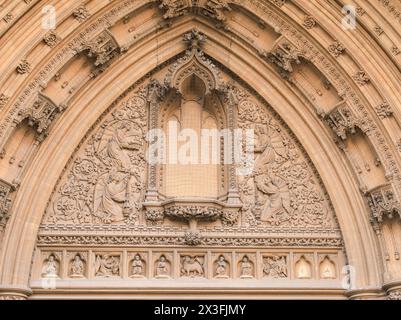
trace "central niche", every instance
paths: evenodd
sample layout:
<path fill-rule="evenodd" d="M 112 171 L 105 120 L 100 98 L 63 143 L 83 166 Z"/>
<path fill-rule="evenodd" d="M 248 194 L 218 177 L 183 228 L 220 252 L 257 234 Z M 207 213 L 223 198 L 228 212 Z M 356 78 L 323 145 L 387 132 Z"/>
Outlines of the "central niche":
<path fill-rule="evenodd" d="M 224 192 L 224 186 L 219 183 L 221 176 L 221 169 L 219 164 L 220 148 L 215 142 L 219 142 L 218 131 L 219 127 L 216 113 L 212 106 L 213 97 L 206 97 L 206 86 L 200 78 L 193 74 L 186 78 L 182 84 L 180 97 L 174 101 L 177 102 L 167 109 L 167 120 L 164 126 L 164 130 L 166 138 L 166 162 L 164 174 L 164 183 L 163 192 L 167 198 L 208 198 L 217 200 Z"/>

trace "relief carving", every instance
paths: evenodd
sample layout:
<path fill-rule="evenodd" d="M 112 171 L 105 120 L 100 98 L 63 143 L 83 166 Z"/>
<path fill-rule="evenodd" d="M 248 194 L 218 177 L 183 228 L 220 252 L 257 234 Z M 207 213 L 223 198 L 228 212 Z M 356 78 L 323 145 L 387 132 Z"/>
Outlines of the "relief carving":
<path fill-rule="evenodd" d="M 204 257 L 202 256 L 194 256 L 186 255 L 181 257 L 181 264 L 180 273 L 182 277 L 203 277 L 205 276 L 204 265 Z"/>
<path fill-rule="evenodd" d="M 282 256 L 274 255 L 272 256 L 264 257 L 263 262 L 263 274 L 265 277 L 272 278 L 287 278 L 288 276 L 287 260 L 286 256 Z"/>
<path fill-rule="evenodd" d="M 97 254 L 95 260 L 95 276 L 98 277 L 116 277 L 120 276 L 120 256 L 113 255 L 109 254 Z"/>
<path fill-rule="evenodd" d="M 131 273 L 130 277 L 135 278 L 141 278 L 145 277 L 146 273 L 145 264 L 146 266 L 145 261 L 139 253 L 138 253 L 134 255 L 134 257 L 131 262 Z"/>
<path fill-rule="evenodd" d="M 240 278 L 245 279 L 250 279 L 254 277 L 254 265 L 247 255 L 244 255 L 242 259 L 240 260 L 239 264 Z"/>
<path fill-rule="evenodd" d="M 118 110 L 112 113 L 111 119 L 107 120 L 90 138 L 81 157 L 75 158 L 66 181 L 60 186 L 58 194 L 49 213 L 48 221 L 55 223 L 62 222 L 78 224 L 83 223 L 107 224 L 124 222 L 128 224 L 133 224 L 137 223 L 141 208 L 146 170 L 144 137 L 147 123 L 146 116 L 146 103 L 143 97 L 135 96 L 129 100 Z"/>
<path fill-rule="evenodd" d="M 44 261 L 41 274 L 43 278 L 57 278 L 59 277 L 60 267 L 60 260 L 61 259 L 57 258 L 56 254 L 51 253 L 45 261 Z"/>
<path fill-rule="evenodd" d="M 239 104 L 239 126 L 244 129 L 254 129 L 255 135 L 255 161 L 253 173 L 245 177 L 240 177 L 240 192 L 247 224 L 252 225 L 266 224 L 276 226 L 304 227 L 309 226 L 316 226 L 331 228 L 335 225 L 326 194 L 322 190 L 309 163 L 303 156 L 297 145 L 276 120 L 257 104 L 249 99 L 244 99 Z"/>
<path fill-rule="evenodd" d="M 171 263 L 170 262 L 163 253 L 156 261 L 155 264 L 155 278 L 163 279 L 166 278 L 170 278 Z"/>
<path fill-rule="evenodd" d="M 225 255 L 220 255 L 216 261 L 215 264 L 215 277 L 224 279 L 229 278 L 229 263 L 224 256 Z"/>
<path fill-rule="evenodd" d="M 83 278 L 85 274 L 85 267 L 86 263 L 85 262 L 81 256 L 81 254 L 77 253 L 74 257 L 72 261 L 70 261 L 69 270 L 69 277 L 72 278 Z"/>

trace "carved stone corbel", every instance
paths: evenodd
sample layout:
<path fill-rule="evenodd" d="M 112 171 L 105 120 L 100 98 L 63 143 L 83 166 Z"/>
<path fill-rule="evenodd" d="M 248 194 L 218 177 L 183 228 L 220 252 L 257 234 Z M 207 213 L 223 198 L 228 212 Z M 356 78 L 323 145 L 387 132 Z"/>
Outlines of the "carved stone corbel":
<path fill-rule="evenodd" d="M 259 50 L 260 56 L 270 63 L 272 63 L 277 69 L 281 77 L 287 80 L 290 80 L 290 75 L 294 70 L 293 68 L 294 64 L 302 64 L 300 59 L 302 55 L 299 49 L 289 40 L 285 36 L 281 35 L 276 41 L 270 51 L 262 50 L 264 49 Z"/>
<path fill-rule="evenodd" d="M 82 42 L 78 47 L 74 48 L 75 53 L 84 52 L 87 56 L 93 63 L 96 69 L 96 71 L 100 72 L 104 71 L 106 67 L 110 65 L 111 61 L 127 49 L 122 47 L 110 31 L 106 29 L 94 38 L 90 40 Z"/>
<path fill-rule="evenodd" d="M 349 107 L 346 101 L 343 100 L 334 107 L 330 112 L 326 113 L 320 110 L 317 111 L 318 114 L 341 140 L 346 140 L 348 134 L 352 134 L 356 133 L 356 129 L 358 126 L 358 120 L 356 116 Z"/>
<path fill-rule="evenodd" d="M 50 98 L 41 93 L 38 93 L 38 96 L 32 107 L 29 107 L 21 110 L 18 114 L 20 121 L 22 121 L 27 118 L 30 126 L 34 128 L 37 133 L 40 137 L 45 137 L 49 128 L 51 124 L 58 114 L 64 111 L 66 105 L 62 104 L 58 105 Z"/>
<path fill-rule="evenodd" d="M 386 217 L 391 219 L 397 215 L 401 216 L 401 205 L 396 197 L 391 185 L 386 185 L 375 189 L 367 193 L 368 203 L 371 210 L 372 214 L 373 223 L 382 224 L 385 217 Z"/>

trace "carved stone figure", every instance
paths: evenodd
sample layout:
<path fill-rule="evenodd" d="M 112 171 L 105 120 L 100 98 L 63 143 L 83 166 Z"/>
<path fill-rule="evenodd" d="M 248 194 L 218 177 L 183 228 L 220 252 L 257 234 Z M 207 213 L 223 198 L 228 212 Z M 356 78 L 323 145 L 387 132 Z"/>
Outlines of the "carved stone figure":
<path fill-rule="evenodd" d="M 132 261 L 131 267 L 132 265 L 132 273 L 131 277 L 144 277 L 145 271 L 145 266 L 144 262 L 139 254 L 135 254 L 134 258 Z"/>
<path fill-rule="evenodd" d="M 48 258 L 45 262 L 42 269 L 42 277 L 47 278 L 57 278 L 58 276 L 59 270 L 59 266 L 54 254 L 50 254 Z"/>
<path fill-rule="evenodd" d="M 188 255 L 185 256 L 181 258 L 181 276 L 192 277 L 199 277 L 204 276 L 204 272 L 203 257 L 200 257 L 196 256 L 192 257 Z"/>
<path fill-rule="evenodd" d="M 216 271 L 215 269 L 216 278 L 228 278 L 228 270 L 227 270 L 229 266 L 227 261 L 223 255 L 220 255 L 217 261 L 216 262 Z"/>
<path fill-rule="evenodd" d="M 253 278 L 253 265 L 251 261 L 249 260 L 248 256 L 245 255 L 240 262 L 239 267 L 240 265 L 240 278 Z"/>
<path fill-rule="evenodd" d="M 271 278 L 287 278 L 288 276 L 288 272 L 287 268 L 286 257 L 285 256 L 281 256 L 273 255 L 275 256 L 268 257 L 263 260 L 263 272 L 264 276 Z"/>
<path fill-rule="evenodd" d="M 255 177 L 255 182 L 258 190 L 263 194 L 268 196 L 264 204 L 261 205 L 260 212 L 261 210 L 260 219 L 262 221 L 267 221 L 273 224 L 279 225 L 283 221 L 290 219 L 290 214 L 292 213 L 292 209 L 290 205 L 290 195 L 288 187 L 286 183 L 282 178 L 275 176 L 271 177 L 265 174 L 261 174 Z"/>
<path fill-rule="evenodd" d="M 169 263 L 164 255 L 161 255 L 159 259 L 156 262 L 156 270 L 155 274 L 156 278 L 169 278 L 169 274 L 170 272 L 169 267 Z"/>
<path fill-rule="evenodd" d="M 124 205 L 127 201 L 128 176 L 121 172 L 112 171 L 104 177 L 104 180 L 100 179 L 95 189 L 94 206 L 94 215 L 100 218 L 104 222 L 106 223 L 122 221 L 124 218 Z"/>
<path fill-rule="evenodd" d="M 70 277 L 73 278 L 82 278 L 84 275 L 85 270 L 85 266 L 84 262 L 79 254 L 76 254 L 73 260 L 70 264 Z"/>
<path fill-rule="evenodd" d="M 119 276 L 120 274 L 120 259 L 118 256 L 114 256 L 109 254 L 105 254 L 101 255 L 96 255 L 95 264 L 95 276 L 98 277 L 108 277 Z"/>

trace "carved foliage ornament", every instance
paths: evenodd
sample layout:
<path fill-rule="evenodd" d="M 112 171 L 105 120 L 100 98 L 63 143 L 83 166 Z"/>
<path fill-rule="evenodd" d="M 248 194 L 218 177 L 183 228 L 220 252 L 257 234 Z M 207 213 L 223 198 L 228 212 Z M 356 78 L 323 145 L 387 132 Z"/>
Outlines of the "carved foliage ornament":
<path fill-rule="evenodd" d="M 90 14 L 87 8 L 83 5 L 81 5 L 73 11 L 73 17 L 80 22 L 82 22 L 89 18 L 90 16 Z"/>
<path fill-rule="evenodd" d="M 53 31 L 49 31 L 44 37 L 43 40 L 47 46 L 48 45 L 50 47 L 54 47 L 57 43 L 58 42 L 58 38 L 57 34 Z"/>
<path fill-rule="evenodd" d="M 393 115 L 393 111 L 390 105 L 385 101 L 376 107 L 376 111 L 378 115 L 381 119 L 384 119 L 392 116 Z"/>
<path fill-rule="evenodd" d="M 25 59 L 21 61 L 17 67 L 17 69 L 16 69 L 19 74 L 25 74 L 30 72 L 31 70 L 31 64 Z"/>
<path fill-rule="evenodd" d="M 329 52 L 335 57 L 339 57 L 345 50 L 345 48 L 340 42 L 336 41 L 328 47 Z"/>
<path fill-rule="evenodd" d="M 4 107 L 7 103 L 9 99 L 9 97 L 8 97 L 4 94 L 0 94 L 0 108 Z"/>
<path fill-rule="evenodd" d="M 12 185 L 5 181 L 1 179 L 0 180 L 0 232 L 4 229 L 9 218 L 10 211 L 11 205 L 11 201 L 10 194 L 15 190 L 15 186 Z"/>
<path fill-rule="evenodd" d="M 315 27 L 316 25 L 316 21 L 312 16 L 308 15 L 309 16 L 305 16 L 303 22 L 303 26 L 307 29 L 311 29 Z"/>
<path fill-rule="evenodd" d="M 195 1 L 191 0 L 161 0 L 160 8 L 164 10 L 164 19 L 169 19 L 178 17 L 190 13 L 198 13 L 216 20 L 220 22 L 226 22 L 225 11 L 232 11 L 226 0 L 199 0 Z"/>

